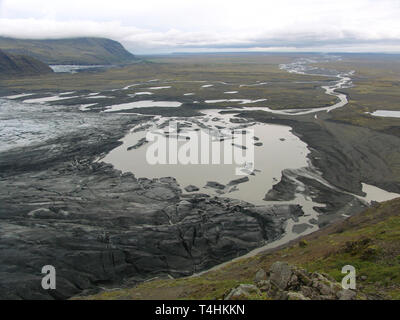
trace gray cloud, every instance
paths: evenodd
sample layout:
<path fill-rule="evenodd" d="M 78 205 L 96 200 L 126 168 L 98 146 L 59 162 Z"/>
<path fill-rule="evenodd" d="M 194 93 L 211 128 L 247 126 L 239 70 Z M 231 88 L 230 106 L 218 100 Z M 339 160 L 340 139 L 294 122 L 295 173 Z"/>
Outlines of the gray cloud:
<path fill-rule="evenodd" d="M 294 1 L 290 0 L 270 1 L 247 0 L 244 4 L 225 0 L 217 1 L 205 0 L 200 3 L 187 0 L 178 0 L 162 1 L 158 0 L 136 1 L 116 0 L 112 1 L 78 0 L 61 1 L 37 0 L 34 4 L 28 0 L 0 0 L 0 35 L 23 38 L 50 38 L 88 36 L 109 37 L 122 42 L 126 47 L 135 52 L 164 52 L 193 50 L 280 50 L 302 50 L 310 48 L 314 50 L 391 51 L 400 51 L 400 0 L 382 0 L 378 1 L 366 0 L 338 0 L 334 1 L 314 0 Z"/>

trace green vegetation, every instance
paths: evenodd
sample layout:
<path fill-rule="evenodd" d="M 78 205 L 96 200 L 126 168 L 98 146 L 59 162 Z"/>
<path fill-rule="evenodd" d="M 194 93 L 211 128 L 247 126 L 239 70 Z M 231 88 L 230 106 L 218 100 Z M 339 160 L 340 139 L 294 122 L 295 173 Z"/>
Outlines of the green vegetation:
<path fill-rule="evenodd" d="M 28 55 L 48 64 L 66 64 L 89 65 L 116 64 L 129 63 L 135 60 L 135 56 L 125 50 L 121 44 L 113 40 L 102 38 L 78 38 L 49 40 L 38 40 L 16 39 L 0 37 L 0 49 L 7 51 L 7 53 Z"/>
<path fill-rule="evenodd" d="M 76 299 L 220 299 L 233 288 L 240 283 L 252 283 L 256 272 L 261 268 L 267 271 L 274 261 L 285 261 L 311 271 L 327 274 L 339 281 L 344 277 L 341 270 L 344 265 L 352 265 L 356 268 L 357 276 L 357 290 L 362 293 L 374 298 L 400 299 L 400 198 L 375 206 L 357 215 L 325 228 L 291 243 L 282 248 L 263 253 L 250 258 L 244 258 L 230 263 L 216 270 L 208 272 L 199 276 L 179 279 L 155 280 L 140 284 L 133 288 L 101 292 L 98 294 Z M 267 297 L 251 297 L 255 299 L 264 299 Z"/>
<path fill-rule="evenodd" d="M 0 51 L 0 77 L 8 77 L 14 75 L 22 76 L 48 74 L 53 72 L 51 68 L 47 65 L 40 61 L 28 56 L 18 55 L 14 55 L 8 54 L 1 50 Z"/>

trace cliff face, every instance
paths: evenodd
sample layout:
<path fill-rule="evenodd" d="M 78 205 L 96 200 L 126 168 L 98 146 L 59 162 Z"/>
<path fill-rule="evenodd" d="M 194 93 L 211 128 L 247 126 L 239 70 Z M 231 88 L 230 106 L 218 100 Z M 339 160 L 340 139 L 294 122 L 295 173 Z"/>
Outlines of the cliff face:
<path fill-rule="evenodd" d="M 119 42 L 104 38 L 80 38 L 45 40 L 39 40 L 17 39 L 0 37 L 0 48 L 11 54 L 19 54 L 28 55 L 48 64 L 65 64 L 88 65 L 101 65 L 129 63 L 138 59 L 134 55 L 127 51 Z"/>
<path fill-rule="evenodd" d="M 49 66 L 42 62 L 36 59 L 29 56 L 21 55 L 17 55 L 9 54 L 1 50 L 0 51 L 0 77 L 18 75 L 31 75 L 46 74 L 54 72 Z"/>

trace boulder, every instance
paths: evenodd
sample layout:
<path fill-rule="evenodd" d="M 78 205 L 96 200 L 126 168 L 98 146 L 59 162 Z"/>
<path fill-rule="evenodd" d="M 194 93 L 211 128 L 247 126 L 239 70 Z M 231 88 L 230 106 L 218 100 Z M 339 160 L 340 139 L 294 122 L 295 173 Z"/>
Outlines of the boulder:
<path fill-rule="evenodd" d="M 250 284 L 240 284 L 239 286 L 231 290 L 231 292 L 226 296 L 225 300 L 236 300 L 247 299 L 252 295 L 256 294 L 257 295 L 261 295 L 261 293 L 259 289 L 254 285 Z"/>
<path fill-rule="evenodd" d="M 270 269 L 270 279 L 271 283 L 278 287 L 279 289 L 284 290 L 286 289 L 293 273 L 292 268 L 286 262 L 282 262 L 278 261 L 273 264 Z"/>
<path fill-rule="evenodd" d="M 327 295 L 325 296 L 332 295 L 333 291 L 332 291 L 331 287 L 326 284 L 322 282 L 318 282 L 316 286 L 315 286 L 319 291 L 322 295 Z"/>
<path fill-rule="evenodd" d="M 272 289 L 271 282 L 268 280 L 262 280 L 257 282 L 257 286 L 260 290 L 262 292 L 268 292 Z"/>
<path fill-rule="evenodd" d="M 310 278 L 305 270 L 299 269 L 301 270 L 297 270 L 296 274 L 300 282 L 306 286 L 310 286 L 312 283 L 312 282 L 311 278 Z"/>
<path fill-rule="evenodd" d="M 267 275 L 265 271 L 263 269 L 259 269 L 261 270 L 258 270 L 255 276 L 254 282 L 256 283 L 260 283 L 259 282 L 267 279 Z"/>
<path fill-rule="evenodd" d="M 356 296 L 356 292 L 350 289 L 345 289 L 338 291 L 336 295 L 339 300 L 355 300 Z"/>
<path fill-rule="evenodd" d="M 290 300 L 310 300 L 310 298 L 305 297 L 302 293 L 290 291 L 287 294 L 287 299 Z"/>
<path fill-rule="evenodd" d="M 315 297 L 315 293 L 313 289 L 307 286 L 301 286 L 300 291 L 301 292 L 303 296 L 313 299 Z"/>
<path fill-rule="evenodd" d="M 340 284 L 327 274 L 323 274 L 316 272 L 310 273 L 303 269 L 288 264 L 288 263 L 278 261 L 271 265 L 269 272 L 269 279 L 267 273 L 262 269 L 258 270 L 255 276 L 255 282 L 260 291 L 266 294 L 270 298 L 276 300 L 334 300 L 338 299 L 343 300 L 349 300 L 356 299 L 356 292 L 352 290 L 343 290 Z"/>

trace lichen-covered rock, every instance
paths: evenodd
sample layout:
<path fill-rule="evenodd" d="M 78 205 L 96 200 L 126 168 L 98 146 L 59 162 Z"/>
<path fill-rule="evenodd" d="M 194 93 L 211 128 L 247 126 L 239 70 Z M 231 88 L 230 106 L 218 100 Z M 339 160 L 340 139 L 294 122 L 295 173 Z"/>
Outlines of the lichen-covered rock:
<path fill-rule="evenodd" d="M 262 292 L 269 292 L 271 290 L 271 286 L 272 286 L 270 281 L 268 280 L 262 280 L 257 282 L 257 286 L 260 290 Z"/>
<path fill-rule="evenodd" d="M 267 275 L 265 271 L 266 270 L 261 269 L 259 270 L 258 270 L 255 276 L 254 282 L 257 283 L 259 282 L 267 279 Z"/>
<path fill-rule="evenodd" d="M 270 269 L 270 281 L 280 289 L 284 291 L 287 287 L 293 273 L 292 268 L 285 262 L 280 262 L 278 261 L 273 264 Z"/>
<path fill-rule="evenodd" d="M 346 300 L 356 299 L 356 292 L 351 290 L 343 290 L 340 284 L 328 275 L 315 272 L 310 273 L 303 269 L 287 264 L 289 263 L 277 261 L 270 268 L 268 280 L 263 279 L 264 273 L 262 269 L 257 272 L 255 278 L 255 282 L 258 288 L 269 297 L 275 300 L 335 300 L 337 299 Z M 264 277 L 268 278 L 266 272 Z"/>
<path fill-rule="evenodd" d="M 299 280 L 299 282 L 307 286 L 310 286 L 312 283 L 312 281 L 310 277 L 308 276 L 306 271 L 302 269 L 298 269 L 296 273 L 297 276 Z"/>
<path fill-rule="evenodd" d="M 344 289 L 337 292 L 337 295 L 336 295 L 339 300 L 354 300 L 356 297 L 356 292 L 350 289 Z"/>
<path fill-rule="evenodd" d="M 287 293 L 287 296 L 288 300 L 309 300 L 311 299 L 306 297 L 301 293 L 297 292 L 293 292 L 291 291 Z"/>
<path fill-rule="evenodd" d="M 311 299 L 315 297 L 315 293 L 313 289 L 307 286 L 301 286 L 300 291 L 304 296 L 309 298 Z"/>
<path fill-rule="evenodd" d="M 256 294 L 257 295 L 261 295 L 261 293 L 259 289 L 254 285 L 250 284 L 240 284 L 239 286 L 231 290 L 231 292 L 226 296 L 225 300 L 243 300 L 247 299 L 252 295 Z"/>

